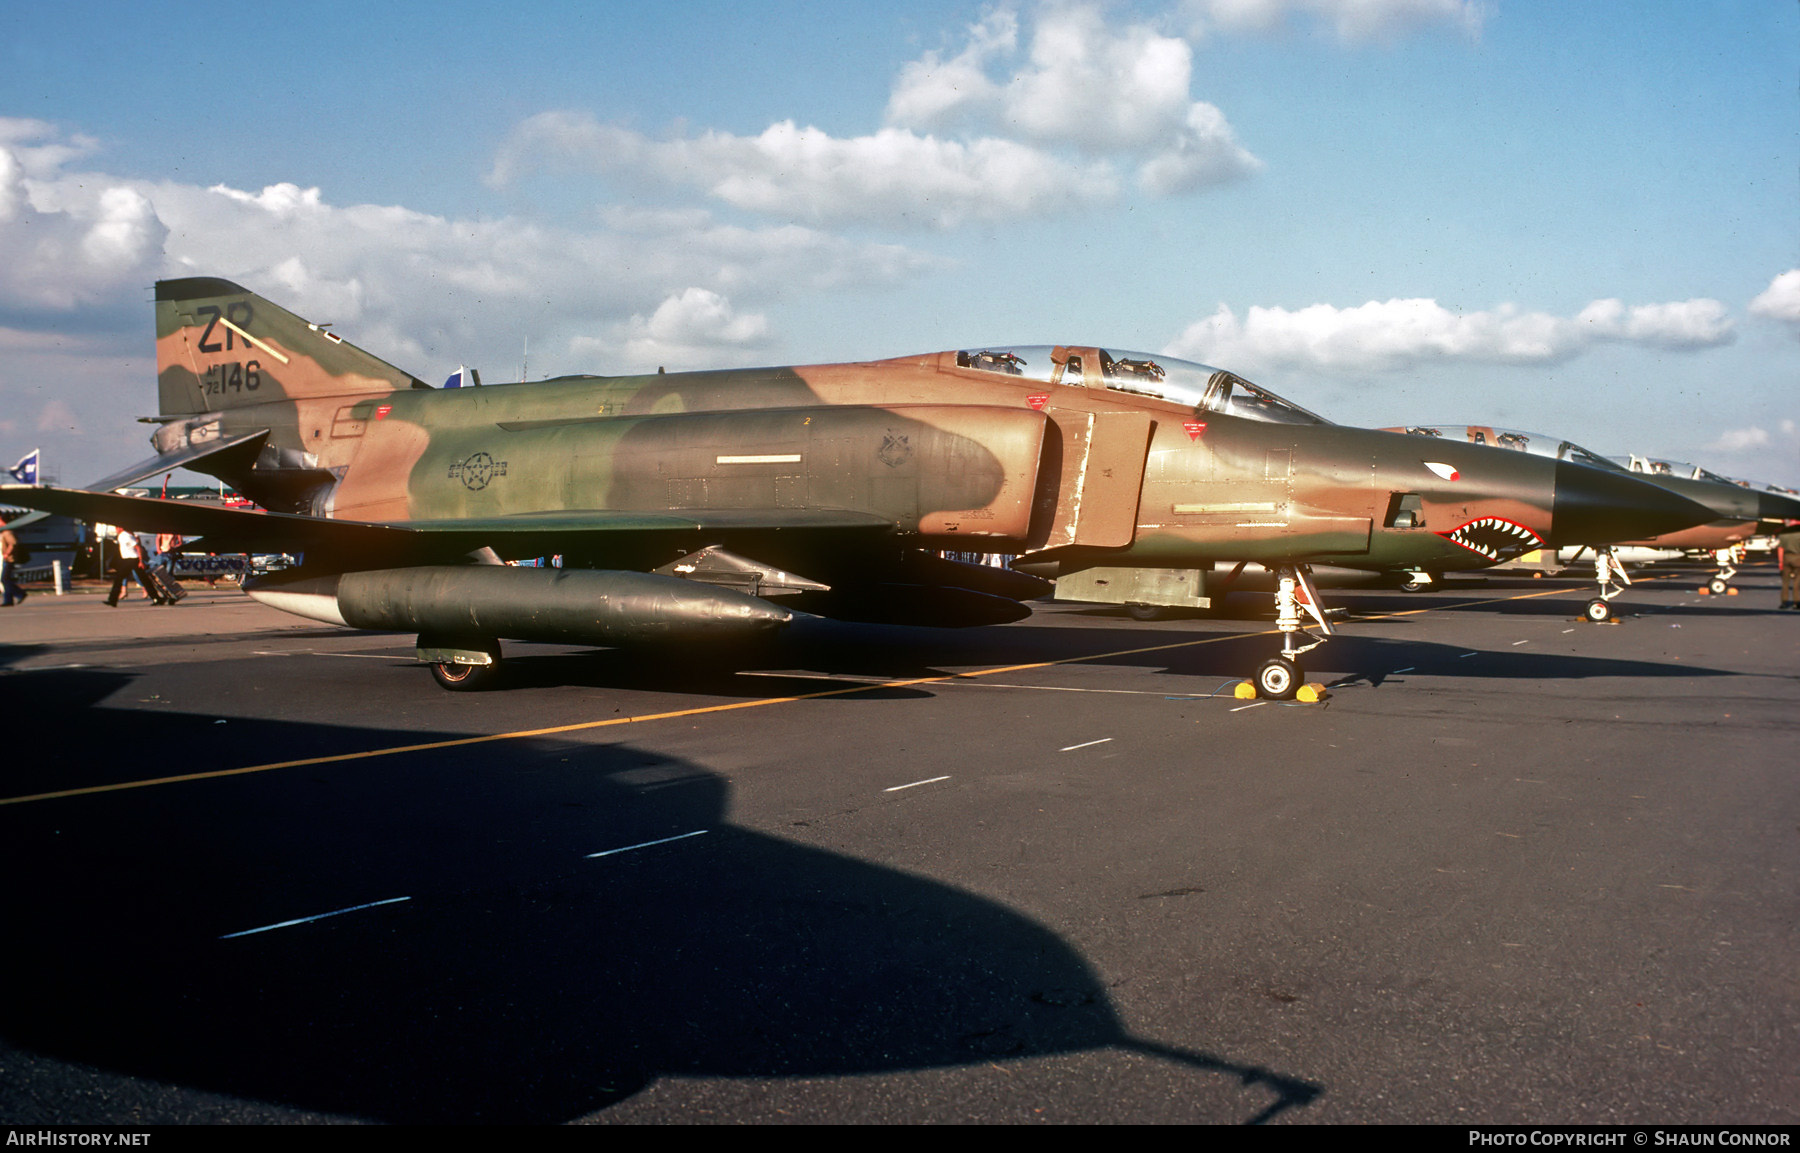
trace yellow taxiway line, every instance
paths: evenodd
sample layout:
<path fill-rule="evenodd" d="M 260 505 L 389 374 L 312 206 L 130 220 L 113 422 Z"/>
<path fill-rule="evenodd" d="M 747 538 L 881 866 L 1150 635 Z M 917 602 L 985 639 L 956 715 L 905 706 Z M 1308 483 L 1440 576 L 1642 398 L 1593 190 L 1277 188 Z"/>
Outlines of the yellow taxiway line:
<path fill-rule="evenodd" d="M 1009 673 L 1201 646 L 1280 633 L 1277 629 L 1247 633 L 1232 633 L 1142 647 L 957 673 L 857 685 L 808 693 L 524 730 L 511 731 L 269 763 L 0 798 L 0 806 L 21 804 L 335 763 L 505 741 L 530 739 L 622 725 L 645 723 L 876 691 L 982 678 Z M 1506 597 L 1459 603 L 1454 607 L 1474 607 L 1569 592 L 1565 587 Z M 1422 614 L 1441 606 L 1427 606 L 1416 609 L 1359 617 L 1359 621 L 1376 621 Z"/>

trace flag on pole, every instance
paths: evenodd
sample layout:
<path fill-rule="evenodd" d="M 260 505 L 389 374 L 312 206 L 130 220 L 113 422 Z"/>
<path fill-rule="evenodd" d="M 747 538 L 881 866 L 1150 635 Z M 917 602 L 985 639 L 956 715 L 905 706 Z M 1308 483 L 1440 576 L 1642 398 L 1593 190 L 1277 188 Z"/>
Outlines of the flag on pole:
<path fill-rule="evenodd" d="M 15 466 L 8 470 L 12 477 L 20 483 L 34 485 L 38 484 L 40 449 L 35 449 L 21 458 Z"/>

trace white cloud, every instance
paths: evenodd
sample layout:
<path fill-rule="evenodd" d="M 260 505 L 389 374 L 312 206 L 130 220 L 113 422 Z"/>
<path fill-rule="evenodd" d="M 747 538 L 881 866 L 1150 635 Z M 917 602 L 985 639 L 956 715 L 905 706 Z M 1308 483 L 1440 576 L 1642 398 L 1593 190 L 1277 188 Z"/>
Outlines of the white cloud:
<path fill-rule="evenodd" d="M 752 137 L 714 131 L 659 142 L 622 127 L 602 124 L 586 113 L 559 111 L 539 114 L 521 123 L 503 146 L 488 179 L 501 186 L 547 161 L 561 161 L 640 183 L 694 189 L 734 207 L 786 219 L 828 224 L 871 221 L 892 226 L 954 227 L 963 223 L 1058 213 L 1110 198 L 1118 191 L 1109 167 L 1070 161 L 1014 141 L 989 136 L 960 142 L 891 127 L 861 137 L 841 138 L 785 120 Z"/>
<path fill-rule="evenodd" d="M 85 152 L 84 145 L 58 143 L 50 126 L 34 121 L 0 120 L 0 312 L 64 313 L 105 303 L 129 287 L 147 285 L 154 277 L 167 231 L 144 195 L 125 181 L 101 175 L 60 173 L 55 164 Z"/>
<path fill-rule="evenodd" d="M 972 115 L 999 102 L 1000 88 L 985 72 L 991 61 L 1011 54 L 1017 47 L 1018 19 L 1014 12 L 1002 9 L 987 12 L 981 21 L 969 27 L 969 43 L 962 52 L 946 61 L 936 50 L 904 65 L 890 95 L 886 116 L 888 123 L 926 131 L 941 131 L 957 127 Z"/>
<path fill-rule="evenodd" d="M 1343 309 L 1322 303 L 1295 310 L 1250 306 L 1242 319 L 1222 303 L 1212 315 L 1192 323 L 1165 351 L 1169 354 L 1250 371 L 1289 367 L 1376 372 L 1399 370 L 1432 361 L 1463 361 L 1508 364 L 1542 364 L 1568 360 L 1600 342 L 1623 342 L 1665 349 L 1694 350 L 1731 342 L 1736 333 L 1720 302 L 1702 299 L 1627 308 L 1614 299 L 1593 302 L 1572 319 L 1503 305 L 1491 311 L 1456 314 L 1430 299 L 1395 299 Z"/>
<path fill-rule="evenodd" d="M 1578 323 L 1588 326 L 1590 336 L 1676 350 L 1710 347 L 1729 342 L 1734 336 L 1732 323 L 1723 304 L 1715 300 L 1701 299 L 1637 306 L 1627 310 L 1616 298 L 1591 302 L 1576 318 Z"/>
<path fill-rule="evenodd" d="M 635 314 L 607 340 L 582 336 L 574 339 L 571 351 L 576 355 L 588 354 L 603 357 L 610 366 L 622 371 L 648 371 L 658 366 L 674 369 L 715 366 L 738 362 L 729 355 L 766 346 L 770 332 L 766 318 L 759 314 L 738 314 L 727 297 L 703 288 L 690 287 L 663 300 L 649 318 Z"/>
<path fill-rule="evenodd" d="M 1793 269 L 1782 273 L 1773 278 L 1768 288 L 1749 303 L 1749 312 L 1800 327 L 1800 269 Z"/>
<path fill-rule="evenodd" d="M 904 67 L 889 101 L 888 124 L 931 132 L 970 122 L 1047 147 L 1069 146 L 1088 156 L 1116 157 L 1137 164 L 1139 186 L 1154 196 L 1174 195 L 1245 177 L 1259 171 L 1263 163 L 1242 147 L 1221 110 L 1191 97 L 1192 51 L 1186 41 L 1161 34 L 1147 23 L 1109 28 L 1099 7 L 1089 4 L 1062 4 L 1039 8 L 1033 27 L 1027 64 L 1002 81 L 989 74 L 1017 51 L 1017 18 L 1009 11 L 994 13 L 969 29 L 969 45 L 949 61 L 933 51 Z"/>
<path fill-rule="evenodd" d="M 1472 38 L 1478 37 L 1491 11 L 1490 5 L 1477 0 L 1184 0 L 1180 8 L 1193 38 L 1200 39 L 1215 31 L 1231 33 L 1267 33 L 1281 31 L 1295 16 L 1330 30 L 1339 40 L 1351 44 L 1393 40 L 1410 33 L 1435 27 L 1446 28 Z"/>
<path fill-rule="evenodd" d="M 1027 59 L 1015 70 L 1022 21 L 1011 9 L 995 9 L 967 29 L 967 44 L 952 57 L 933 50 L 902 67 L 893 87 L 882 129 L 845 138 L 786 119 L 753 136 L 713 131 L 658 140 L 578 111 L 545 111 L 520 123 L 498 151 L 488 182 L 504 187 L 545 166 L 567 165 L 656 189 L 687 188 L 743 211 L 820 225 L 871 224 L 896 228 L 945 228 L 1067 213 L 1118 199 L 1133 168 L 1139 188 L 1153 196 L 1171 196 L 1246 177 L 1260 170 L 1262 163 L 1241 145 L 1219 108 L 1191 98 L 1192 49 L 1144 23 L 1111 28 L 1097 4 L 1069 3 L 1034 9 Z"/>
<path fill-rule="evenodd" d="M 1725 430 L 1713 441 L 1702 448 L 1707 466 L 1726 475 L 1746 477 L 1759 483 L 1794 484 L 1800 477 L 1795 476 L 1796 462 L 1800 460 L 1800 426 L 1793 418 L 1772 421 L 1768 426 L 1753 425 L 1745 428 Z"/>
<path fill-rule="evenodd" d="M 438 380 L 459 362 L 480 367 L 491 382 L 511 376 L 529 340 L 532 374 L 633 369 L 626 356 L 664 356 L 670 364 L 737 363 L 741 349 L 772 347 L 779 339 L 765 308 L 788 294 L 891 285 L 944 266 L 944 260 L 899 246 L 855 241 L 796 224 L 749 228 L 721 223 L 705 211 L 607 212 L 588 228 L 551 227 L 516 217 L 479 220 L 448 218 L 391 205 L 338 205 L 319 188 L 283 182 L 256 191 L 130 179 L 55 166 L 87 151 L 36 122 L 0 121 L 0 409 L 21 429 L 45 421 L 44 444 L 76 482 L 92 478 L 144 448 L 144 432 L 128 419 L 152 405 L 150 284 L 160 277 L 207 275 L 234 279 L 426 379 Z M 36 142 L 24 156 L 20 139 Z"/>
<path fill-rule="evenodd" d="M 607 365 L 571 361 L 573 338 L 652 312 L 670 295 L 693 289 L 765 302 L 789 291 L 890 284 L 936 266 L 936 261 L 900 247 L 855 242 L 796 225 L 750 228 L 720 224 L 704 213 L 610 214 L 588 231 L 550 227 L 513 217 L 479 221 L 451 219 L 389 205 L 334 206 L 316 190 L 278 186 L 253 194 L 231 189 L 164 184 L 148 192 L 170 229 L 165 275 L 222 275 L 241 281 L 311 319 L 335 322 L 345 336 L 418 373 L 436 371 L 432 361 L 513 364 L 524 339 L 531 339 L 533 371 L 604 371 Z"/>
<path fill-rule="evenodd" d="M 1725 431 L 1713 442 L 1707 446 L 1709 450 L 1731 453 L 1763 448 L 1773 443 L 1773 439 L 1767 429 L 1754 427 Z"/>

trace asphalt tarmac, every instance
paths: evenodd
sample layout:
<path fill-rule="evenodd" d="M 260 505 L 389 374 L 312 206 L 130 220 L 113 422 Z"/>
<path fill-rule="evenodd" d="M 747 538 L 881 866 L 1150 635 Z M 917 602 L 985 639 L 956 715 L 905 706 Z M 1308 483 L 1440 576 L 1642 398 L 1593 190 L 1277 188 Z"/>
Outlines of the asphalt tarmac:
<path fill-rule="evenodd" d="M 169 608 L 42 593 L 0 614 L 0 688 L 7 738 L 0 801 L 5 998 L 0 999 L 0 1123 L 595 1122 L 1797 1123 L 1800 1112 L 1800 614 L 1776 612 L 1776 573 L 1747 567 L 1733 597 L 1700 596 L 1698 569 L 1639 582 L 1612 626 L 1580 622 L 1581 580 L 1470 579 L 1430 593 L 1326 592 L 1350 616 L 1305 664 L 1330 695 L 1315 706 L 1238 700 L 1231 689 L 1277 646 L 1269 597 L 1240 596 L 1221 615 L 1139 623 L 1112 609 L 1048 604 L 1020 624 L 964 632 L 805 622 L 756 652 L 644 654 L 513 644 L 499 691 L 450 695 L 413 661 L 411 638 L 326 628 L 259 607 L 223 585 Z"/>

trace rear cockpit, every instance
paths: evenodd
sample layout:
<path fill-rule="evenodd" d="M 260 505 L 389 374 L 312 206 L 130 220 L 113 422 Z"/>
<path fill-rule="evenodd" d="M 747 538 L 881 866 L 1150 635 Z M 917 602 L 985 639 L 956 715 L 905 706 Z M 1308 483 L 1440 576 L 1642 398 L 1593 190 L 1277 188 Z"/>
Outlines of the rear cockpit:
<path fill-rule="evenodd" d="M 956 363 L 959 368 L 1003 374 L 1052 387 L 1079 387 L 1165 401 L 1192 408 L 1196 413 L 1212 412 L 1270 423 L 1324 424 L 1328 421 L 1231 372 L 1175 358 L 1138 352 L 1075 346 L 992 346 L 957 352 Z"/>
<path fill-rule="evenodd" d="M 1712 472 L 1692 463 L 1647 457 L 1633 454 L 1626 458 L 1615 458 L 1632 472 L 1653 476 L 1661 476 L 1708 481 L 1717 483 L 1734 484 L 1731 479 Z"/>

